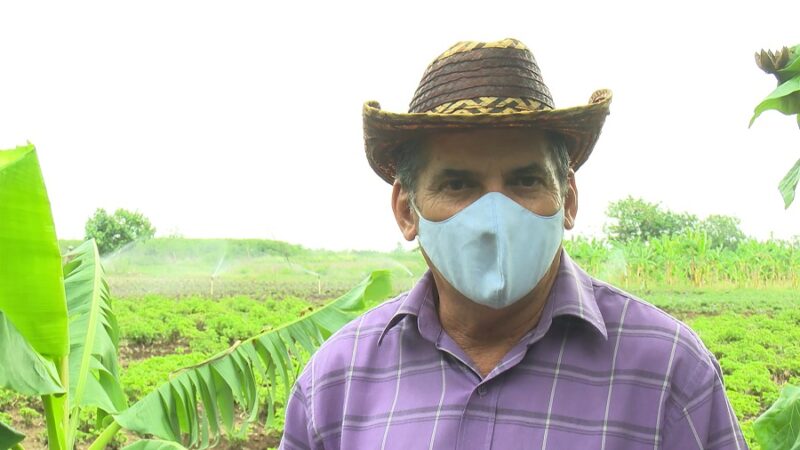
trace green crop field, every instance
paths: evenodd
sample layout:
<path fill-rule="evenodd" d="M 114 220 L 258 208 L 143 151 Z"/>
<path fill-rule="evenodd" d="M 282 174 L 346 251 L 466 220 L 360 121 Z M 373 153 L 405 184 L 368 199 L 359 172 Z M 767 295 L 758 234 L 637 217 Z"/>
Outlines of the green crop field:
<path fill-rule="evenodd" d="M 293 320 L 346 291 L 374 269 L 391 269 L 394 294 L 407 290 L 426 268 L 418 251 L 372 252 L 337 252 L 308 249 L 275 241 L 157 239 L 128 247 L 103 259 L 121 334 L 121 383 L 131 403 L 168 380 L 173 371 L 198 363 L 244 339 Z M 800 384 L 800 317 L 797 269 L 800 265 L 800 249 L 796 243 L 750 241 L 737 252 L 704 249 L 700 241 L 685 237 L 664 239 L 656 245 L 631 243 L 624 245 L 581 239 L 566 242 L 566 248 L 588 271 L 617 284 L 683 320 L 696 331 L 721 362 L 728 394 L 752 448 L 757 449 L 751 422 L 775 401 L 783 383 Z M 45 430 L 39 401 L 0 390 L 0 420 L 6 420 L 28 435 L 25 448 L 44 448 Z M 221 448 L 267 448 L 277 446 L 283 422 L 283 387 L 279 385 L 275 395 L 276 419 L 270 428 L 265 427 L 266 408 L 262 408 L 259 426 L 251 428 L 246 436 L 222 441 Z M 81 440 L 86 443 L 99 432 L 91 414 L 81 416 Z M 120 433 L 113 444 L 119 446 L 130 437 Z M 65 250 L 76 242 L 61 242 Z"/>

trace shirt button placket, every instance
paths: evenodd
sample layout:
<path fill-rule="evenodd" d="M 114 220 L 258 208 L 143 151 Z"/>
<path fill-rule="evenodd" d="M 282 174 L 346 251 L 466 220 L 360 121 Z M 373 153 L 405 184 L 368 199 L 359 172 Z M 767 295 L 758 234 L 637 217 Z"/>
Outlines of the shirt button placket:
<path fill-rule="evenodd" d="M 492 428 L 489 421 L 475 416 L 487 414 L 486 405 L 486 396 L 489 392 L 489 388 L 484 384 L 478 384 L 473 390 L 460 422 L 458 436 L 456 443 L 456 449 L 485 450 L 491 449 L 491 438 Z"/>

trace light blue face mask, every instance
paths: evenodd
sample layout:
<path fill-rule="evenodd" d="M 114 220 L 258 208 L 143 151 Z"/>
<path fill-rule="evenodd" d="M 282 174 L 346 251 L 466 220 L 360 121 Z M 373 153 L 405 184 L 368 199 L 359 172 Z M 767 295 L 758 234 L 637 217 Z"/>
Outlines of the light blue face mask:
<path fill-rule="evenodd" d="M 511 305 L 532 291 L 548 270 L 562 241 L 564 211 L 563 206 L 557 213 L 548 217 L 537 215 L 499 192 L 491 192 L 484 195 L 473 203 L 446 220 L 435 222 L 425 219 L 412 204 L 419 217 L 418 237 L 420 244 L 436 268 L 453 287 L 470 300 L 497 309 Z"/>

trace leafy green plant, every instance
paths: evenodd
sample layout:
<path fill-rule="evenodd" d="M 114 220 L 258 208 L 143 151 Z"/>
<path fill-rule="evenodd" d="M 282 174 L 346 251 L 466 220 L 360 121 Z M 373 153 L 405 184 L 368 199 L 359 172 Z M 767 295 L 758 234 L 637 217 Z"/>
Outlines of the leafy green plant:
<path fill-rule="evenodd" d="M 778 399 L 754 424 L 754 428 L 757 440 L 764 450 L 800 450 L 800 387 L 786 385 Z"/>
<path fill-rule="evenodd" d="M 789 48 L 785 47 L 775 52 L 762 50 L 755 54 L 756 63 L 763 71 L 776 77 L 779 86 L 757 105 L 750 121 L 750 126 L 766 110 L 776 110 L 786 115 L 795 115 L 799 127 L 800 125 L 800 44 Z M 790 206 L 794 199 L 797 186 L 800 181 L 800 159 L 799 159 L 779 183 L 779 190 L 784 200 L 786 209 Z"/>
<path fill-rule="evenodd" d="M 240 436 L 258 417 L 261 396 L 266 395 L 269 423 L 274 415 L 272 399 L 276 388 L 282 384 L 285 397 L 303 362 L 303 355 L 310 355 L 328 337 L 364 309 L 365 305 L 386 297 L 390 290 L 388 271 L 375 271 L 347 294 L 282 326 L 261 332 L 201 363 L 183 369 L 155 391 L 129 407 L 119 382 L 119 331 L 95 240 L 89 240 L 67 255 L 63 269 L 46 192 L 34 147 L 30 145 L 0 152 L 0 216 L 12 219 L 0 221 L 0 252 L 4 259 L 0 269 L 0 386 L 23 394 L 42 397 L 48 433 L 48 449 L 71 450 L 75 447 L 81 411 L 96 409 L 97 423 L 104 428 L 89 450 L 103 449 L 122 428 L 163 439 L 138 441 L 125 448 L 134 449 L 156 449 L 205 448 L 217 442 L 222 435 Z M 0 448 L 21 448 L 22 435 L 0 421 Z M 242 421 L 238 419 L 238 408 L 248 413 Z M 267 380 L 267 390 L 259 389 L 259 380 Z"/>
<path fill-rule="evenodd" d="M 40 415 L 37 411 L 29 407 L 24 406 L 19 408 L 18 412 L 21 418 L 25 424 L 29 426 L 33 424 L 33 421 Z"/>
<path fill-rule="evenodd" d="M 154 236 L 155 230 L 150 221 L 140 212 L 133 212 L 120 208 L 110 215 L 103 209 L 99 207 L 85 225 L 86 239 L 94 239 L 97 243 L 100 253 L 104 255 L 119 249 L 125 245 L 138 240 L 146 240 Z"/>

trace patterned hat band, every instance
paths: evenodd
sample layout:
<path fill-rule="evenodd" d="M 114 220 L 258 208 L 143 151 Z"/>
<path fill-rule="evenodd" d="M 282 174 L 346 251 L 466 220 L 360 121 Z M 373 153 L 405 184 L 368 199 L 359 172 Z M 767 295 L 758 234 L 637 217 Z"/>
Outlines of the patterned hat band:
<path fill-rule="evenodd" d="M 442 104 L 429 111 L 433 113 L 442 114 L 497 114 L 545 110 L 551 108 L 534 99 L 518 98 L 486 97 L 478 97 L 478 98 L 459 100 Z"/>

